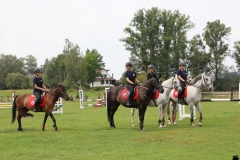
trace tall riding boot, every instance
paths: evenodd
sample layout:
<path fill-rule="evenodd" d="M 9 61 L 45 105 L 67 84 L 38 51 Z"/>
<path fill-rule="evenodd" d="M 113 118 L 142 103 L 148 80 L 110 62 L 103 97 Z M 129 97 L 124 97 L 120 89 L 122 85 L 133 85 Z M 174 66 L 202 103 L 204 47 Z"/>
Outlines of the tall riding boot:
<path fill-rule="evenodd" d="M 130 92 L 128 99 L 128 101 L 126 105 L 129 106 L 131 106 L 132 94 L 132 92 Z"/>
<path fill-rule="evenodd" d="M 178 93 L 178 103 L 180 104 L 184 103 L 182 101 L 182 93 Z"/>
<path fill-rule="evenodd" d="M 37 112 L 37 101 L 35 101 L 33 112 Z"/>

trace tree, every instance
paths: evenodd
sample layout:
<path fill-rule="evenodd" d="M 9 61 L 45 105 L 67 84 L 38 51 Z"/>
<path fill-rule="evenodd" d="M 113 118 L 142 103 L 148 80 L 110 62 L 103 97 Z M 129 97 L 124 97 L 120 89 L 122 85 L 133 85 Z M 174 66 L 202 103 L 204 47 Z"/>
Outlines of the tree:
<path fill-rule="evenodd" d="M 234 41 L 234 46 L 233 47 L 234 49 L 232 54 L 231 57 L 235 59 L 236 66 L 239 72 L 240 70 L 240 41 L 236 41 L 235 43 Z"/>
<path fill-rule="evenodd" d="M 29 55 L 25 57 L 24 60 L 24 69 L 25 73 L 29 73 L 33 74 L 34 69 L 37 68 L 37 60 L 34 56 L 30 55 Z"/>
<path fill-rule="evenodd" d="M 65 55 L 64 61 L 64 65 L 62 63 L 62 67 L 65 66 L 66 76 L 65 82 L 67 86 L 72 87 L 78 87 L 78 88 L 83 84 L 85 83 L 86 71 L 84 66 L 85 60 L 85 59 L 81 53 L 80 52 L 80 48 L 77 44 L 75 45 L 67 39 L 65 40 L 66 44 L 64 48 L 63 54 Z"/>
<path fill-rule="evenodd" d="M 178 63 L 179 58 L 185 58 L 185 52 L 187 45 L 187 41 L 186 34 L 189 29 L 193 28 L 194 24 L 190 21 L 190 17 L 183 15 L 178 11 L 170 12 L 172 11 L 161 10 L 156 7 L 151 8 L 153 9 L 147 10 L 143 9 L 136 12 L 129 26 L 124 29 L 124 32 L 128 34 L 128 36 L 119 40 L 125 43 L 124 44 L 126 50 L 130 51 L 131 55 L 130 60 L 132 61 L 133 65 L 137 72 L 142 71 L 146 71 L 149 64 L 153 64 L 156 68 L 155 67 L 155 72 L 164 74 L 165 79 L 168 77 L 172 68 L 177 69 Z"/>
<path fill-rule="evenodd" d="M 204 27 L 204 32 L 203 34 L 204 40 L 209 48 L 210 59 L 210 63 L 212 66 L 213 72 L 215 75 L 217 81 L 219 77 L 219 75 L 222 71 L 224 66 L 222 62 L 226 56 L 227 56 L 230 54 L 230 50 L 228 49 L 229 45 L 225 42 L 230 34 L 231 30 L 231 27 L 226 27 L 225 24 L 221 23 L 220 20 L 218 20 L 211 22 L 207 22 L 207 24 L 205 28 Z"/>
<path fill-rule="evenodd" d="M 209 59 L 210 58 L 206 51 L 206 47 L 202 39 L 201 35 L 197 34 L 189 41 L 188 52 L 188 58 L 187 58 L 189 61 L 188 71 L 190 71 L 192 76 L 194 77 L 200 73 L 202 73 L 208 65 Z"/>
<path fill-rule="evenodd" d="M 86 82 L 87 80 L 88 84 L 92 84 L 92 86 L 94 85 L 93 82 L 95 81 L 96 77 L 101 76 L 101 73 L 97 71 L 101 70 L 101 68 L 105 67 L 105 64 L 102 59 L 104 58 L 100 55 L 96 49 L 94 49 L 91 51 L 88 49 L 87 49 L 85 57 L 85 61 L 84 65 L 87 70 L 87 75 Z"/>
<path fill-rule="evenodd" d="M 30 79 L 22 74 L 18 73 L 9 73 L 6 78 L 5 84 L 8 89 L 26 89 L 30 86 L 28 86 L 29 80 Z"/>
<path fill-rule="evenodd" d="M 6 78 L 9 73 L 19 73 L 23 74 L 23 67 L 24 63 L 22 58 L 19 58 L 19 60 L 16 56 L 10 55 L 1 54 L 0 57 L 0 89 L 6 89 L 6 85 L 5 84 Z"/>

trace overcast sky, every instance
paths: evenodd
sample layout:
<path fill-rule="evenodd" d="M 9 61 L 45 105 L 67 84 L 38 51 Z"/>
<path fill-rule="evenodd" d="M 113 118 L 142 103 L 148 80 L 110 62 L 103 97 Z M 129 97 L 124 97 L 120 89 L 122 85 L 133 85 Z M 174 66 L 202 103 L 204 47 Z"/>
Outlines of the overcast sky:
<path fill-rule="evenodd" d="M 38 66 L 44 63 L 46 58 L 50 59 L 62 53 L 65 44 L 64 39 L 68 38 L 72 43 L 80 45 L 82 54 L 88 49 L 97 49 L 102 56 L 106 65 L 105 69 L 110 69 L 109 73 L 114 75 L 114 78 L 119 79 L 125 70 L 125 63 L 129 60 L 130 54 L 119 40 L 127 36 L 123 31 L 129 24 L 137 10 L 145 8 L 157 7 L 161 9 L 172 10 L 179 10 L 181 14 L 185 14 L 190 16 L 190 20 L 195 24 L 195 28 L 191 29 L 188 33 L 189 40 L 196 34 L 202 34 L 203 30 L 207 22 L 211 22 L 218 19 L 228 27 L 232 28 L 231 34 L 229 38 L 229 42 L 231 51 L 234 42 L 240 40 L 240 22 L 239 18 L 240 14 L 240 1 L 236 0 L 146 0 L 70 0 L 1 0 L 0 5 L 0 53 L 16 55 L 18 57 L 25 57 L 28 55 L 32 55 L 37 58 Z M 224 63 L 228 65 L 232 65 L 236 62 L 231 58 L 227 58 Z"/>

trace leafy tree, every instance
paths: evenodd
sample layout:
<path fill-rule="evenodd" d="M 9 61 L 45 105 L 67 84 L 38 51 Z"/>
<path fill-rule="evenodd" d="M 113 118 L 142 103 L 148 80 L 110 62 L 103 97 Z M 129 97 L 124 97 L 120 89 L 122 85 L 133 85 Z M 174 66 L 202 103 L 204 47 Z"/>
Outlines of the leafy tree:
<path fill-rule="evenodd" d="M 190 71 L 192 76 L 194 77 L 200 73 L 202 73 L 207 66 L 209 61 L 209 54 L 206 53 L 206 47 L 202 39 L 201 35 L 198 34 L 193 37 L 192 40 L 189 41 L 188 52 L 188 58 L 187 58 L 189 61 L 188 71 Z"/>
<path fill-rule="evenodd" d="M 86 81 L 89 83 L 87 84 L 92 84 L 92 86 L 94 86 L 93 82 L 95 81 L 96 77 L 101 76 L 101 73 L 97 72 L 102 68 L 105 67 L 105 64 L 102 59 L 104 58 L 100 55 L 96 49 L 94 49 L 91 51 L 88 49 L 87 49 L 85 57 L 85 61 L 84 66 L 86 68 L 87 72 L 87 76 Z"/>
<path fill-rule="evenodd" d="M 61 64 L 62 68 L 65 67 L 65 68 L 67 75 L 65 82 L 69 87 L 78 87 L 78 88 L 83 84 L 85 83 L 86 71 L 84 66 L 85 60 L 85 59 L 81 53 L 80 52 L 80 47 L 77 45 L 75 45 L 67 39 L 65 41 L 66 43 L 63 53 L 65 56 L 64 60 L 64 64 Z"/>
<path fill-rule="evenodd" d="M 5 84 L 8 89 L 27 89 L 29 86 L 28 87 L 29 79 L 28 77 L 23 75 L 24 74 L 16 73 L 9 73 L 6 78 Z"/>
<path fill-rule="evenodd" d="M 185 51 L 187 47 L 187 42 L 186 33 L 189 29 L 193 28 L 194 24 L 190 21 L 190 17 L 182 14 L 178 11 L 171 11 L 161 10 L 156 7 L 151 8 L 153 9 L 148 10 L 142 9 L 136 12 L 130 24 L 123 30 L 129 35 L 125 38 L 120 39 L 124 44 L 125 48 L 130 51 L 131 55 L 130 59 L 133 63 L 134 68 L 138 68 L 137 72 L 142 71 L 146 71 L 149 64 L 153 64 L 156 68 L 155 69 L 156 72 L 164 74 L 165 78 L 169 77 L 169 73 L 172 68 L 175 70 L 178 66 L 179 57 L 185 58 Z"/>
<path fill-rule="evenodd" d="M 222 71 L 224 66 L 222 62 L 223 62 L 224 58 L 230 54 L 230 50 L 228 49 L 229 45 L 224 41 L 229 38 L 227 37 L 229 36 L 231 31 L 231 27 L 225 27 L 227 26 L 219 21 L 221 20 L 217 20 L 212 22 L 207 22 L 207 24 L 205 28 L 204 27 L 204 32 L 203 34 L 204 40 L 209 48 L 210 59 L 210 63 L 212 66 L 213 72 L 215 75 L 217 81 L 219 77 L 219 75 Z"/>
<path fill-rule="evenodd" d="M 235 43 L 234 41 L 234 46 L 233 47 L 234 49 L 232 54 L 231 57 L 235 59 L 236 66 L 239 72 L 240 70 L 240 41 L 236 41 Z"/>
<path fill-rule="evenodd" d="M 36 67 L 37 69 L 37 60 L 34 56 L 30 55 L 29 55 L 25 57 L 24 60 L 24 71 L 27 73 L 31 73 L 31 75 Z"/>
<path fill-rule="evenodd" d="M 10 55 L 0 54 L 0 89 L 6 89 L 6 85 L 5 84 L 6 78 L 9 73 L 23 73 L 23 67 L 24 63 L 22 58 L 19 58 L 19 60 L 16 56 Z"/>

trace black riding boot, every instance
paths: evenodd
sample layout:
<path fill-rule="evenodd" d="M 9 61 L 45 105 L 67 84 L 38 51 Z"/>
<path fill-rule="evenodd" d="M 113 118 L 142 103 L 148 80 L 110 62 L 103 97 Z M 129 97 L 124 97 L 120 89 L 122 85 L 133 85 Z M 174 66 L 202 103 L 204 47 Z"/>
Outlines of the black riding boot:
<path fill-rule="evenodd" d="M 128 101 L 126 105 L 127 106 L 131 106 L 131 104 L 132 96 L 133 92 L 130 92 L 128 99 Z"/>
<path fill-rule="evenodd" d="M 33 112 L 37 112 L 37 101 L 35 101 Z"/>

